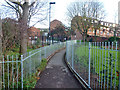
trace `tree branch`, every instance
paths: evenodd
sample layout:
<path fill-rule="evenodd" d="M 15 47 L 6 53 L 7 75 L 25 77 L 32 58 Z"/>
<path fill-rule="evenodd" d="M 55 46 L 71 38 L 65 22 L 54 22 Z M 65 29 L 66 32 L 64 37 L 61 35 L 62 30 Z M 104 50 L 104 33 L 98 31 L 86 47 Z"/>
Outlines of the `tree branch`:
<path fill-rule="evenodd" d="M 21 12 L 14 6 L 11 4 L 6 0 L 5 0 L 7 4 L 17 12 L 18 12 L 21 17 Z"/>
<path fill-rule="evenodd" d="M 22 9 L 23 7 L 23 5 L 19 2 L 15 2 L 12 0 L 8 0 L 11 2 L 14 4 L 15 4 L 21 7 Z M 5 0 L 5 1 L 6 1 L 7 0 Z"/>
<path fill-rule="evenodd" d="M 30 7 L 34 5 L 36 1 L 35 1 L 30 5 L 28 6 Z"/>

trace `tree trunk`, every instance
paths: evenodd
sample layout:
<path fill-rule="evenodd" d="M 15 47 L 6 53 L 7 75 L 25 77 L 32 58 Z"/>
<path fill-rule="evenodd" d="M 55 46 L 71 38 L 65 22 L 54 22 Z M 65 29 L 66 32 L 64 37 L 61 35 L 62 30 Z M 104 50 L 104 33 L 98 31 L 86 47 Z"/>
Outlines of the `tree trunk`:
<path fill-rule="evenodd" d="M 95 43 L 96 41 L 96 34 L 97 30 L 95 28 Z"/>
<path fill-rule="evenodd" d="M 27 47 L 28 35 L 27 31 L 28 27 L 28 24 L 27 26 L 28 22 L 29 8 L 28 2 L 26 2 L 23 7 L 23 15 L 20 21 L 20 22 L 22 28 L 21 29 L 21 35 L 20 48 L 20 54 L 25 54 L 27 51 Z"/>
<path fill-rule="evenodd" d="M 85 43 L 85 31 L 83 34 L 83 40 Z"/>
<path fill-rule="evenodd" d="M 3 38 L 2 29 L 2 20 L 0 18 L 0 61 L 1 63 L 2 59 L 2 36 Z M 0 63 L 0 86 L 0 90 L 2 89 L 2 64 Z"/>

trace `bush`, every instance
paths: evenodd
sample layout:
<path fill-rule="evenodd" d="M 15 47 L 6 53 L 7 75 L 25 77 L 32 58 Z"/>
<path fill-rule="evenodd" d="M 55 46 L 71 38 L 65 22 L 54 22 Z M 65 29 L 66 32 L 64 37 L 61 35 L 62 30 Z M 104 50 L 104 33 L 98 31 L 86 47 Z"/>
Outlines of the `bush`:
<path fill-rule="evenodd" d="M 111 37 L 107 40 L 110 42 L 114 42 L 114 37 Z M 120 40 L 118 39 L 120 38 L 116 37 L 116 41 Z"/>
<path fill-rule="evenodd" d="M 38 37 L 36 44 L 36 45 L 40 45 L 40 39 Z"/>
<path fill-rule="evenodd" d="M 89 42 L 92 42 L 93 40 L 93 38 L 89 39 Z"/>
<path fill-rule="evenodd" d="M 38 71 L 43 71 L 45 68 L 47 64 L 47 59 L 43 58 L 41 61 L 40 68 L 39 66 Z"/>
<path fill-rule="evenodd" d="M 34 45 L 33 44 L 32 49 L 36 49 L 37 47 L 38 46 Z"/>

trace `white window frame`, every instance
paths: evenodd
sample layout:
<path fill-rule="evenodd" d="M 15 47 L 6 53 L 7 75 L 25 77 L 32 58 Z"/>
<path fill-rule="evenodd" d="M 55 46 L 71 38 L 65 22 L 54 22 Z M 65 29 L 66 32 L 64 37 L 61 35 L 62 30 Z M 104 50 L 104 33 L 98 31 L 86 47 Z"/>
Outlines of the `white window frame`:
<path fill-rule="evenodd" d="M 97 30 L 97 33 L 99 33 L 99 30 Z"/>

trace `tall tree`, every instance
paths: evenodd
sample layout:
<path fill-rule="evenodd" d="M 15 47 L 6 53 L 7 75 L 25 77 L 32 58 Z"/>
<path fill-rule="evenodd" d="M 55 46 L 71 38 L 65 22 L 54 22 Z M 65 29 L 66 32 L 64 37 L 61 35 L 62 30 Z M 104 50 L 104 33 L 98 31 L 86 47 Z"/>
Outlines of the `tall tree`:
<path fill-rule="evenodd" d="M 78 16 L 82 17 L 81 19 L 79 18 L 81 20 L 76 19 L 75 21 L 74 19 L 74 23 L 71 22 L 71 26 L 75 26 L 75 25 L 72 25 L 76 23 L 76 27 L 75 31 L 76 29 L 79 30 L 80 33 L 84 33 L 82 34 L 85 41 L 86 38 L 85 38 L 87 35 L 88 29 L 92 26 L 93 26 L 94 23 L 90 21 L 95 20 L 103 19 L 104 15 L 105 14 L 103 8 L 105 7 L 101 7 L 102 5 L 103 4 L 99 2 L 94 0 L 90 1 L 92 0 L 87 1 L 89 2 L 77 2 L 70 4 L 70 5 L 67 10 L 67 15 L 69 20 L 72 21 L 74 18 L 74 17 L 78 17 Z M 77 24 L 78 22 L 81 24 Z"/>
<path fill-rule="evenodd" d="M 20 36 L 19 25 L 18 25 L 16 20 L 8 18 L 4 19 L 3 18 L 2 27 L 2 31 L 3 35 L 2 39 L 3 49 L 2 47 L 4 56 L 7 56 L 5 55 L 9 53 L 5 52 L 8 51 L 16 47 L 17 45 L 17 48 L 20 44 Z"/>
<path fill-rule="evenodd" d="M 79 16 L 75 16 L 72 20 L 71 24 L 71 28 L 74 30 L 79 30 L 80 33 L 83 37 L 84 42 L 85 42 L 87 37 L 87 33 L 88 29 L 92 26 L 91 19 L 84 16 L 84 17 Z"/>
<path fill-rule="evenodd" d="M 3 38 L 2 29 L 2 21 L 0 16 L 0 62 L 2 61 L 2 36 Z M 0 63 L 0 89 L 2 89 L 2 64 Z"/>
<path fill-rule="evenodd" d="M 62 41 L 64 41 L 64 38 L 68 37 L 67 36 L 67 32 L 65 31 L 65 27 L 63 25 L 59 25 L 57 26 L 50 32 L 52 36 L 57 35 L 58 38 Z"/>
<path fill-rule="evenodd" d="M 2 36 L 3 38 L 2 29 L 2 21 L 0 17 L 0 58 L 2 54 Z"/>
<path fill-rule="evenodd" d="M 93 23 L 93 25 L 95 33 L 94 32 L 95 36 L 95 40 L 96 42 L 96 38 L 97 30 L 99 30 L 100 32 L 101 22 L 100 21 L 105 18 L 105 14 L 106 16 L 105 12 L 104 7 L 102 2 L 99 2 L 95 0 L 93 0 L 89 3 L 91 4 L 92 16 L 93 20 L 94 18 Z"/>
<path fill-rule="evenodd" d="M 40 2 L 40 0 L 32 0 L 34 1 L 26 0 L 5 0 L 9 7 L 10 8 L 14 10 L 18 19 L 18 23 L 20 24 L 20 35 L 21 33 L 20 37 L 21 35 L 20 42 L 20 53 L 23 54 L 27 52 L 27 44 L 28 36 L 27 29 L 28 31 L 30 21 L 32 17 L 36 17 L 34 16 L 42 9 L 45 4 L 44 2 Z M 36 22 L 39 22 L 45 19 L 47 17 L 44 17 L 40 19 Z"/>

